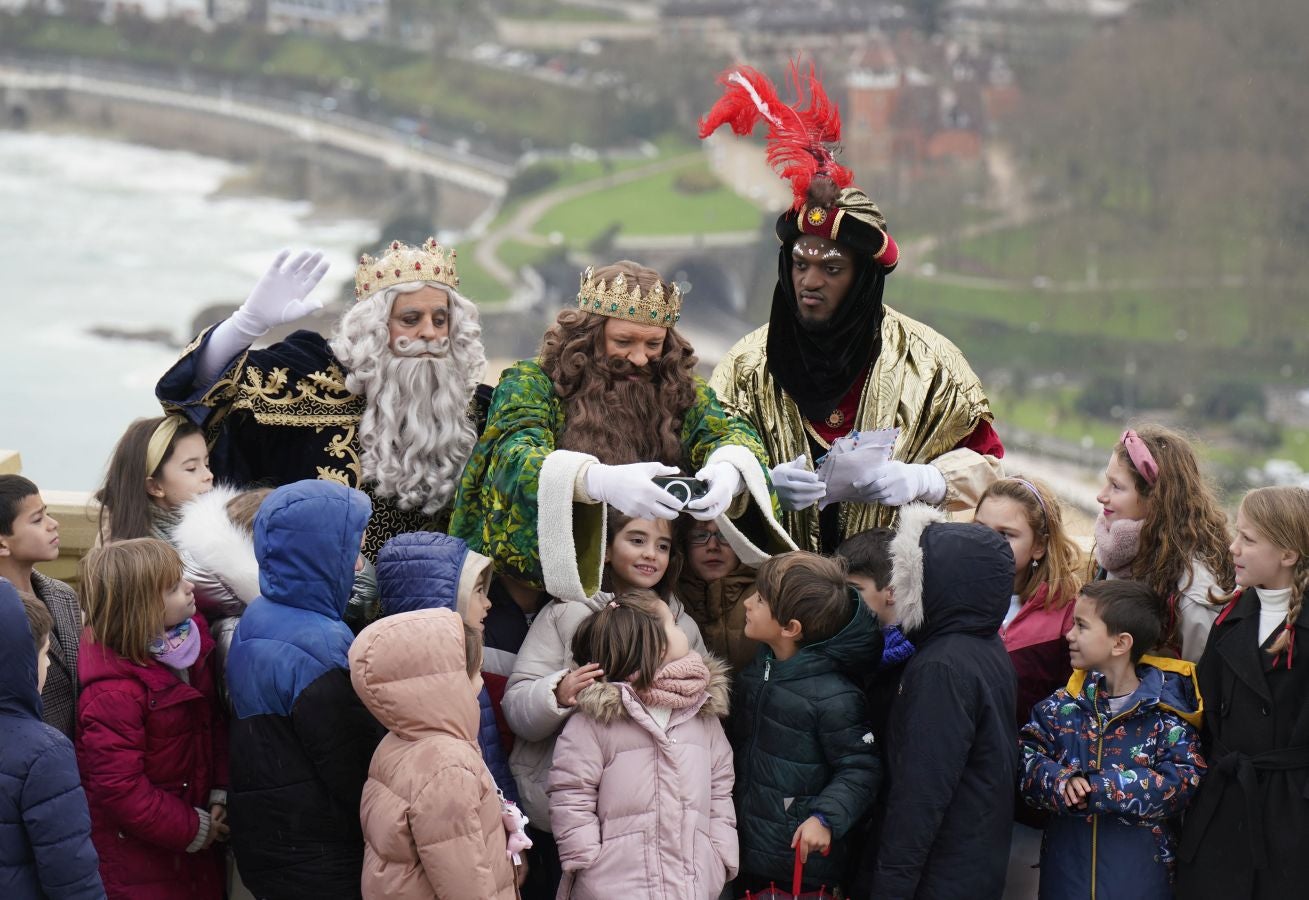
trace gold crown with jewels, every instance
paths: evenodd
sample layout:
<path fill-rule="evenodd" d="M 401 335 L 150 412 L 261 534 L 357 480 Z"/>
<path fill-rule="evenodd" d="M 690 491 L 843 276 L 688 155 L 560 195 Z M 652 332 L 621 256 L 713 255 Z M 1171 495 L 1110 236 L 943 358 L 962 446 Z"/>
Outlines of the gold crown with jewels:
<path fill-rule="evenodd" d="M 628 320 L 639 324 L 671 327 L 679 320 L 682 297 L 680 290 L 675 284 L 667 294 L 661 281 L 643 296 L 638 280 L 620 273 L 610 282 L 595 279 L 594 267 L 588 267 L 581 275 L 580 289 L 577 299 L 579 309 L 593 313 Z"/>
<path fill-rule="evenodd" d="M 391 242 L 386 252 L 378 259 L 364 253 L 360 258 L 355 279 L 355 294 L 357 301 L 390 287 L 415 282 L 434 282 L 457 288 L 459 280 L 456 270 L 456 252 L 452 247 L 448 252 L 434 237 L 430 237 L 416 248 L 397 240 Z"/>

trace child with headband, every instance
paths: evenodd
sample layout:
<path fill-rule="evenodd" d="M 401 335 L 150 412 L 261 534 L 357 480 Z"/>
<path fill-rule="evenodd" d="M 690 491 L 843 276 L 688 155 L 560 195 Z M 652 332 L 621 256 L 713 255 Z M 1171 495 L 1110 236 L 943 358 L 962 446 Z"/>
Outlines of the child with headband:
<path fill-rule="evenodd" d="M 1042 482 L 1014 477 L 993 482 L 981 496 L 974 519 L 1007 539 L 1015 559 L 1013 594 L 1000 633 L 1017 675 L 1016 723 L 1020 727 L 1028 722 L 1033 705 L 1067 682 L 1071 669 L 1065 635 L 1072 626 L 1073 604 L 1080 583 L 1081 553 L 1064 528 L 1059 502 Z"/>
<path fill-rule="evenodd" d="M 177 524 L 179 507 L 209 490 L 214 486 L 207 447 L 200 427 L 179 416 L 167 416 L 138 419 L 130 425 L 115 447 L 102 485 L 94 496 L 100 505 L 99 528 L 101 541 L 154 537 L 172 542 L 172 531 Z"/>
<path fill-rule="evenodd" d="M 1185 437 L 1159 425 L 1126 430 L 1115 447 L 1105 472 L 1105 483 L 1096 499 L 1103 507 L 1095 525 L 1095 578 L 1121 578 L 1141 581 L 1167 600 L 1168 618 L 1161 649 L 1195 663 L 1199 659 L 1219 608 L 1211 599 L 1211 588 L 1230 582 L 1232 565 L 1226 517 L 1213 491 L 1200 472 L 1193 449 Z"/>

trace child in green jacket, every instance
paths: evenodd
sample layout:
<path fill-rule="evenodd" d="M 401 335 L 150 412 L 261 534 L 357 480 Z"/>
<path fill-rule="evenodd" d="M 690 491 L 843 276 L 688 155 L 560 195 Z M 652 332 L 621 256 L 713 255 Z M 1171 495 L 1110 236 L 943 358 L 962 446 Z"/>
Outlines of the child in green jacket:
<path fill-rule="evenodd" d="M 737 891 L 766 888 L 770 882 L 789 886 L 796 852 L 804 862 L 804 889 L 837 888 L 846 865 L 846 835 L 866 814 L 877 792 L 881 770 L 863 692 L 853 677 L 877 664 L 883 642 L 875 617 L 847 585 L 844 563 L 799 550 L 767 559 L 758 570 L 755 593 L 746 599 L 745 636 L 767 645 L 739 677 L 732 724 L 742 876 L 737 880 Z"/>

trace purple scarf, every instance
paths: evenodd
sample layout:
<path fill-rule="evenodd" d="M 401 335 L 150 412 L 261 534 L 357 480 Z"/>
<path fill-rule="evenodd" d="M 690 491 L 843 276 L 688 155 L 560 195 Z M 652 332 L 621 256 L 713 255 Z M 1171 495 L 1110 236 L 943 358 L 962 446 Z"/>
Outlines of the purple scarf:
<path fill-rule="evenodd" d="M 173 669 L 181 670 L 190 668 L 198 658 L 200 647 L 200 636 L 191 619 L 187 619 L 178 625 L 168 629 L 150 642 L 147 651 L 160 662 Z"/>

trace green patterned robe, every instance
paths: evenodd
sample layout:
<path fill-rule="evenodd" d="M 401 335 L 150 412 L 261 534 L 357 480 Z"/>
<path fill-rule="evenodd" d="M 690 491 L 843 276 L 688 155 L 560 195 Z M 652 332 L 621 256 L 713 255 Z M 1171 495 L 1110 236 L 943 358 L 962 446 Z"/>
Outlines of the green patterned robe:
<path fill-rule="evenodd" d="M 536 360 L 526 360 L 506 370 L 494 392 L 485 429 L 466 466 L 456 495 L 450 530 L 476 551 L 493 558 L 497 571 L 520 578 L 537 588 L 559 593 L 543 569 L 541 539 L 545 537 L 547 555 L 558 547 L 571 545 L 581 589 L 588 597 L 597 590 L 604 542 L 604 505 L 572 502 L 572 475 L 579 471 L 575 463 L 591 457 L 556 449 L 565 426 L 566 411 L 548 376 Z M 757 558 L 792 546 L 777 521 L 778 509 L 767 475 L 766 455 L 758 434 L 745 420 L 725 413 L 709 385 L 697 375 L 694 401 L 684 415 L 681 439 L 692 472 L 697 471 L 715 450 L 740 447 L 726 452 L 741 472 L 752 502 L 736 501 L 755 536 L 748 540 L 767 547 Z M 543 472 L 551 455 L 568 482 L 556 485 L 556 492 L 567 490 L 562 502 L 551 501 L 549 521 L 539 521 Z"/>

